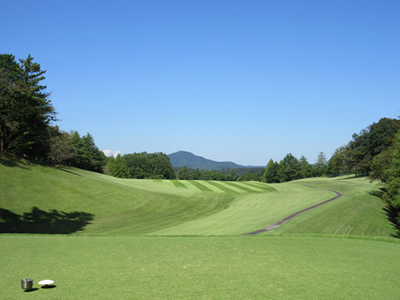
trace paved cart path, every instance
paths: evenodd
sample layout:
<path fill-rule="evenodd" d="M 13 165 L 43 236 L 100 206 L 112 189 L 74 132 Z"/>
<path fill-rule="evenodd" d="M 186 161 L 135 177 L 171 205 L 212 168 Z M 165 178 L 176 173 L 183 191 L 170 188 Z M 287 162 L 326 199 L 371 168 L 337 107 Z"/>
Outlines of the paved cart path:
<path fill-rule="evenodd" d="M 242 234 L 245 235 L 255 235 L 264 232 L 270 231 L 276 228 L 292 219 L 298 215 L 302 213 L 332 201 L 337 199 L 343 196 L 343 194 L 339 192 L 332 190 L 327 190 L 333 192 L 337 195 L 336 196 L 327 200 L 317 204 L 304 209 L 296 212 L 288 216 L 269 226 L 259 230 L 248 233 Z M 304 185 L 311 188 L 322 189 L 324 188 L 319 188 L 308 185 Z"/>

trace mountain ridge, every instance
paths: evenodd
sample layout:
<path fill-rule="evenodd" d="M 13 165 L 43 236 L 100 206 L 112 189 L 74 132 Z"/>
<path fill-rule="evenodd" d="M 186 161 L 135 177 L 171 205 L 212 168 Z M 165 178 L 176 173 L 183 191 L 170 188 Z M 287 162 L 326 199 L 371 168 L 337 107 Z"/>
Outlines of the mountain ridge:
<path fill-rule="evenodd" d="M 227 161 L 220 162 L 208 159 L 201 156 L 196 155 L 190 152 L 181 150 L 167 155 L 170 159 L 170 160 L 173 167 L 182 167 L 186 166 L 191 169 L 208 170 L 218 170 L 236 168 L 250 168 L 253 166 L 247 166 L 239 165 L 233 162 Z"/>

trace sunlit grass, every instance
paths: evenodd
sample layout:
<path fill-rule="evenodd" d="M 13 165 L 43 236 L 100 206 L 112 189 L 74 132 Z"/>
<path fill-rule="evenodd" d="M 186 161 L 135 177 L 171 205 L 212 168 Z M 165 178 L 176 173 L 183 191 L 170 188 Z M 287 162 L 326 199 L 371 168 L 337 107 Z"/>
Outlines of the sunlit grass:
<path fill-rule="evenodd" d="M 297 233 L 328 234 L 353 235 L 380 236 L 391 236 L 394 232 L 393 226 L 388 222 L 384 209 L 384 202 L 370 193 L 377 190 L 383 185 L 376 183 L 372 183 L 366 178 L 354 178 L 342 177 L 335 179 L 322 178 L 316 179 L 308 179 L 299 181 L 299 183 L 310 184 L 317 187 L 339 191 L 343 193 L 343 197 L 298 216 L 284 225 L 267 234 Z"/>
<path fill-rule="evenodd" d="M 313 189 L 300 185 L 291 184 L 287 183 L 274 186 L 274 189 L 270 189 L 268 192 L 237 195 L 227 208 L 208 216 L 187 222 L 173 227 L 162 229 L 152 234 L 173 235 L 185 234 L 198 235 L 235 235 L 250 232 L 267 226 L 274 223 L 296 211 L 326 200 L 333 196 L 334 193 L 327 191 Z"/>
<path fill-rule="evenodd" d="M 167 180 L 126 180 L 72 168 L 59 169 L 28 163 L 19 163 L 12 166 L 0 164 L 0 208 L 19 214 L 30 211 L 34 205 L 45 211 L 83 211 L 95 215 L 90 224 L 72 235 L 0 235 L 0 284 L 1 298 L 8 299 L 34 298 L 47 299 L 293 299 L 396 299 L 400 293 L 398 273 L 400 242 L 390 236 L 394 232 L 382 210 L 383 202 L 370 194 L 381 186 L 359 178 L 317 178 L 272 185 L 254 182 L 171 181 Z M 345 196 L 300 215 L 275 230 L 256 236 L 240 236 L 240 234 L 263 228 L 297 211 L 336 196 L 330 190 L 341 191 Z M 39 279 L 54 279 L 56 287 L 51 289 L 38 289 L 25 294 L 19 285 L 22 278 L 33 278 L 37 289 Z M 324 188 L 313 189 L 304 185 Z"/>
<path fill-rule="evenodd" d="M 34 206 L 46 211 L 53 209 L 66 212 L 81 211 L 93 214 L 94 218 L 91 223 L 75 234 L 114 234 L 189 235 L 238 235 L 266 227 L 295 212 L 335 196 L 331 191 L 307 188 L 305 184 L 343 192 L 343 197 L 299 216 L 273 231 L 264 234 L 296 233 L 392 236 L 393 229 L 383 212 L 383 202 L 368 193 L 380 187 L 363 179 L 334 179 L 320 178 L 270 185 L 254 182 L 232 182 L 160 180 L 138 180 L 122 179 L 72 168 L 59 169 L 40 165 L 20 163 L 13 167 L 0 165 L 0 207 L 19 214 L 30 211 Z"/>
<path fill-rule="evenodd" d="M 400 292 L 398 266 L 400 262 L 400 244 L 394 242 L 326 237 L 208 237 L 104 237 L 28 236 L 0 236 L 0 265 L 0 282 L 1 298 L 6 299 L 38 298 L 43 299 L 248 299 L 397 299 Z M 40 289 L 30 293 L 24 293 L 20 286 L 21 277 L 35 279 L 34 287 L 38 287 L 38 281 L 44 279 L 54 279 L 56 287 L 52 289 Z"/>

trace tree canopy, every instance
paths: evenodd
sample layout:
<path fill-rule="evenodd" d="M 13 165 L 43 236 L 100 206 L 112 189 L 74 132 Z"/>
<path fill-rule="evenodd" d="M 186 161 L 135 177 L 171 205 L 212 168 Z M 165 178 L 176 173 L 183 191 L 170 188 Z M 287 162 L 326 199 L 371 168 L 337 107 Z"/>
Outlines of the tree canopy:
<path fill-rule="evenodd" d="M 33 62 L 34 58 L 29 55 L 26 59 L 20 59 L 18 63 L 12 54 L 0 54 L 0 151 L 12 153 L 30 158 L 40 159 L 44 159 L 50 151 L 50 141 L 51 135 L 49 129 L 51 122 L 56 120 L 56 113 L 49 98 L 49 94 L 45 92 L 46 87 L 40 83 L 45 79 L 44 75 L 46 71 L 41 69 L 40 64 Z"/>
<path fill-rule="evenodd" d="M 279 164 L 271 159 L 270 159 L 267 165 L 263 175 L 263 182 L 270 183 L 279 183 L 281 180 L 278 172 L 279 170 Z"/>
<path fill-rule="evenodd" d="M 355 174 L 367 176 L 372 169 L 372 162 L 374 157 L 378 155 L 383 151 L 388 149 L 393 143 L 396 134 L 399 129 L 400 121 L 395 119 L 383 118 L 364 129 L 358 134 L 353 134 L 353 138 L 347 146 L 348 161 L 354 169 Z"/>
<path fill-rule="evenodd" d="M 103 172 L 103 167 L 106 163 L 106 157 L 102 151 L 95 144 L 93 136 L 89 133 L 82 137 L 80 135 L 77 131 L 72 131 L 69 137 L 69 143 L 72 149 L 75 154 L 72 158 L 67 161 L 69 165 L 70 165 L 87 170 L 98 172 Z"/>
<path fill-rule="evenodd" d="M 116 177 L 123 178 L 150 179 L 148 178 L 157 179 L 175 179 L 175 172 L 167 155 L 163 153 L 150 153 L 144 152 L 138 153 L 126 154 L 122 156 L 118 156 L 117 158 L 109 157 L 106 169 L 108 174 Z"/>

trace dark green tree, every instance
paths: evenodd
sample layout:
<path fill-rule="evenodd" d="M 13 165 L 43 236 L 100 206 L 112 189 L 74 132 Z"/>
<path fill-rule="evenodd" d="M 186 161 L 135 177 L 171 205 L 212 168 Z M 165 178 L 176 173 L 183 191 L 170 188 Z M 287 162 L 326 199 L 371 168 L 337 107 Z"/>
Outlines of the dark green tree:
<path fill-rule="evenodd" d="M 345 164 L 345 157 L 346 149 L 345 147 L 341 147 L 337 149 L 336 149 L 334 153 L 329 160 L 328 163 L 327 173 L 332 176 L 338 176 L 346 173 Z"/>
<path fill-rule="evenodd" d="M 353 134 L 352 139 L 347 146 L 347 152 L 349 167 L 353 167 L 355 175 L 368 175 L 372 169 L 372 164 L 373 158 L 384 150 L 386 150 L 392 145 L 395 136 L 400 126 L 400 120 L 387 118 L 383 118 L 364 129 L 358 134 Z"/>
<path fill-rule="evenodd" d="M 301 166 L 301 178 L 307 178 L 312 176 L 312 166 L 308 161 L 306 158 L 307 157 L 302 156 L 299 161 L 299 162 Z"/>
<path fill-rule="evenodd" d="M 41 70 L 41 65 L 33 61 L 33 57 L 29 56 L 25 59 L 20 59 L 19 63 L 15 61 L 15 57 L 10 54 L 0 54 L 0 151 L 10 152 L 18 155 L 36 159 L 45 160 L 50 150 L 50 143 L 51 135 L 49 129 L 50 123 L 56 120 L 56 115 L 55 110 L 48 98 L 49 94 L 45 92 L 46 87 L 40 83 L 45 79 L 46 70 Z"/>
<path fill-rule="evenodd" d="M 271 159 L 270 159 L 263 174 L 263 178 L 262 181 L 266 183 L 279 183 L 280 181 L 279 171 L 280 167 L 279 163 L 275 162 Z"/>
<path fill-rule="evenodd" d="M 126 154 L 122 157 L 125 161 L 131 176 L 131 178 L 141 179 L 145 178 L 145 173 L 144 169 L 147 169 L 147 161 L 146 157 L 147 153 L 143 152 L 144 153 L 138 153 Z"/>
<path fill-rule="evenodd" d="M 107 163 L 105 168 L 105 172 L 107 175 L 111 175 L 112 177 L 113 168 L 114 170 L 116 160 L 114 156 L 111 156 L 107 158 Z"/>
<path fill-rule="evenodd" d="M 81 137 L 77 131 L 72 131 L 70 137 L 69 142 L 76 156 L 73 159 L 69 160 L 69 164 L 73 166 L 87 170 L 98 172 L 102 172 L 107 160 L 104 154 L 95 144 L 94 139 L 90 133 L 82 137 Z"/>
<path fill-rule="evenodd" d="M 179 169 L 177 174 L 177 178 L 181 180 L 186 180 L 190 179 L 190 174 L 189 170 L 186 165 L 184 167 Z"/>
<path fill-rule="evenodd" d="M 247 172 L 247 173 L 243 175 L 238 178 L 239 181 L 261 181 L 263 177 L 263 173 L 265 172 L 257 173 L 253 173 L 250 171 Z"/>
<path fill-rule="evenodd" d="M 196 171 L 195 169 L 191 175 L 191 179 L 195 180 L 199 180 L 201 177 L 201 171 L 198 169 L 196 169 Z"/>
<path fill-rule="evenodd" d="M 127 154 L 122 157 L 125 161 L 129 171 L 131 178 L 143 179 L 147 178 L 160 179 L 175 179 L 176 177 L 175 172 L 172 166 L 169 158 L 166 154 L 162 153 L 151 153 L 143 152 L 139 153 Z"/>
<path fill-rule="evenodd" d="M 386 170 L 387 174 L 387 179 L 386 183 L 387 193 L 384 199 L 387 201 L 388 205 L 387 209 L 389 218 L 395 226 L 398 232 L 398 237 L 400 237 L 400 130 L 396 136 L 394 144 L 394 149 L 392 153 L 392 160 L 390 168 Z"/>
<path fill-rule="evenodd" d="M 233 169 L 231 169 L 229 173 L 226 177 L 226 180 L 231 181 L 236 181 L 238 178 L 238 176 L 235 170 Z"/>
<path fill-rule="evenodd" d="M 390 169 L 392 163 L 394 147 L 389 147 L 388 149 L 381 151 L 381 153 L 375 156 L 372 161 L 371 167 L 372 171 L 370 173 L 370 178 L 373 180 L 381 180 L 382 182 L 386 182 L 387 178 L 387 170 Z"/>
<path fill-rule="evenodd" d="M 151 167 L 151 173 L 150 177 L 156 179 L 154 178 L 163 179 L 174 179 L 177 177 L 176 176 L 169 158 L 165 153 L 157 152 L 159 153 L 153 153 L 148 155 Z"/>
<path fill-rule="evenodd" d="M 345 147 L 344 152 L 344 163 L 345 169 L 348 174 L 352 174 L 353 172 L 357 177 L 359 175 L 358 164 L 360 160 L 361 152 L 355 148 L 351 148 L 350 143 Z"/>
<path fill-rule="evenodd" d="M 312 169 L 312 172 L 313 176 L 318 177 L 325 175 L 326 175 L 328 164 L 326 157 L 324 152 L 320 152 L 314 165 Z"/>
<path fill-rule="evenodd" d="M 130 178 L 130 174 L 125 162 L 126 161 L 122 159 L 120 154 L 118 154 L 118 155 L 114 162 L 113 162 L 111 175 L 118 178 Z"/>
<path fill-rule="evenodd" d="M 57 125 L 56 127 L 48 127 L 51 132 L 50 145 L 50 151 L 48 155 L 48 159 L 52 164 L 56 165 L 60 165 L 67 162 L 75 157 L 76 155 L 70 143 L 69 144 L 70 135 L 66 132 L 60 131 Z"/>
<path fill-rule="evenodd" d="M 280 161 L 279 166 L 279 170 L 278 172 L 280 179 L 281 182 L 285 182 L 294 180 L 302 178 L 301 177 L 301 166 L 297 158 L 292 155 L 290 153 L 285 156 L 283 160 Z"/>
<path fill-rule="evenodd" d="M 202 170 L 200 180 L 209 180 L 222 181 L 226 180 L 225 175 L 220 173 L 215 170 Z"/>

